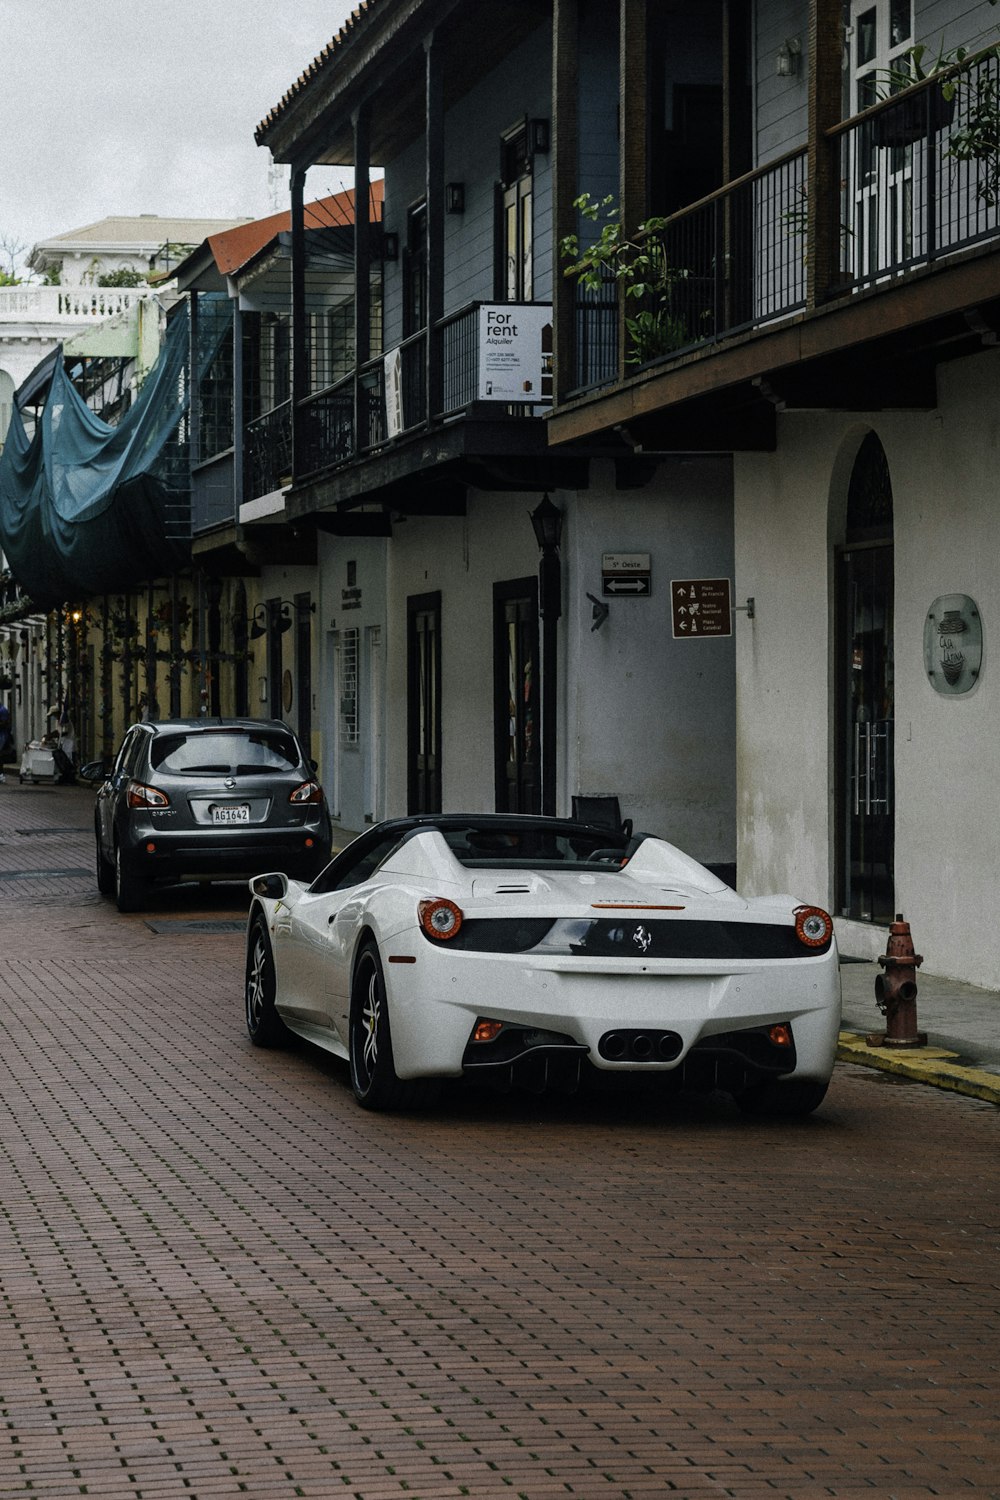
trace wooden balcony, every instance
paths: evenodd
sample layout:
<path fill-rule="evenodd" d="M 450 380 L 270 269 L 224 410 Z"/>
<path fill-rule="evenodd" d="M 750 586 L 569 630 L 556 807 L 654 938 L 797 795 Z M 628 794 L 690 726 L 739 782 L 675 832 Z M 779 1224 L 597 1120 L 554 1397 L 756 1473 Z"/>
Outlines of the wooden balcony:
<path fill-rule="evenodd" d="M 908 89 L 828 131 L 822 145 L 832 160 L 836 199 L 825 216 L 810 212 L 807 148 L 789 153 L 668 218 L 662 237 L 667 262 L 674 272 L 669 293 L 655 308 L 662 347 L 638 349 L 627 334 L 613 277 L 596 292 L 578 292 L 573 310 L 573 380 L 548 424 L 554 442 L 576 440 L 621 426 L 655 423 L 657 446 L 771 447 L 775 407 L 828 406 L 856 409 L 933 404 L 933 365 L 993 340 L 1000 327 L 1000 285 L 994 257 L 1000 243 L 1000 185 L 996 152 L 969 157 L 956 148 L 976 99 L 1000 97 L 1000 63 L 992 50 L 973 62 L 953 102 L 933 82 Z M 817 224 L 832 224 L 836 246 L 817 243 Z M 810 261 L 832 267 L 827 285 L 810 276 Z M 629 316 L 644 305 L 628 301 Z"/>

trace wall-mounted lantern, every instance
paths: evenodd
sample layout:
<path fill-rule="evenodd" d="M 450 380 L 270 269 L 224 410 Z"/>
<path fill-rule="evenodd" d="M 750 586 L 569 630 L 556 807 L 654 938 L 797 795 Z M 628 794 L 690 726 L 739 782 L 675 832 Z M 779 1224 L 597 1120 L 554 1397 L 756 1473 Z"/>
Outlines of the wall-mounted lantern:
<path fill-rule="evenodd" d="M 445 210 L 447 214 L 459 215 L 464 213 L 465 207 L 465 191 L 463 182 L 448 182 L 445 187 Z"/>
<path fill-rule="evenodd" d="M 775 66 L 776 76 L 787 77 L 796 75 L 799 71 L 801 52 L 801 42 L 799 38 L 789 38 L 783 42 L 776 53 Z"/>
<path fill-rule="evenodd" d="M 535 154 L 547 154 L 550 149 L 550 120 L 543 118 L 529 120 L 528 138 L 530 153 Z"/>

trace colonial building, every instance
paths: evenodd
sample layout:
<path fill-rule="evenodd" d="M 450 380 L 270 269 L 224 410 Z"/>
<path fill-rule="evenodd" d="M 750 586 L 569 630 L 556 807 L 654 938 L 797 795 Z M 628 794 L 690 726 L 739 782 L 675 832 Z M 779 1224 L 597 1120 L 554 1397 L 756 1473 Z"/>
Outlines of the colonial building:
<path fill-rule="evenodd" d="M 552 303 L 562 272 L 554 231 L 553 28 L 549 3 L 388 3 L 365 4 L 260 126 L 256 138 L 292 170 L 292 482 L 282 502 L 285 523 L 318 531 L 324 778 L 346 828 L 387 813 L 454 807 L 570 811 L 576 796 L 616 797 L 623 816 L 670 833 L 702 860 L 731 865 L 735 851 L 734 652 L 727 607 L 724 632 L 682 645 L 671 636 L 670 579 L 727 579 L 733 571 L 730 454 L 673 454 L 651 460 L 618 435 L 553 447 L 547 430 L 553 383 Z M 307 301 L 310 258 L 301 212 L 309 170 L 319 164 L 353 168 L 361 201 L 374 169 L 384 172 L 385 198 L 380 240 L 359 215 L 355 243 L 355 317 L 352 367 L 331 380 L 317 357 Z M 617 85 L 597 47 L 578 148 L 599 181 L 615 176 Z M 374 280 L 382 288 L 381 340 L 371 315 Z"/>
<path fill-rule="evenodd" d="M 999 903 L 1000 692 L 989 648 L 1000 613 L 996 455 L 1000 431 L 1000 205 L 998 15 L 988 0 L 766 0 L 692 5 L 625 0 L 616 8 L 555 0 L 557 119 L 570 122 L 556 157 L 555 234 L 587 234 L 573 203 L 581 191 L 612 192 L 631 232 L 652 213 L 661 221 L 642 242 L 670 271 L 642 302 L 662 340 L 640 350 L 611 286 L 595 312 L 594 293 L 564 284 L 556 298 L 556 402 L 548 433 L 555 448 L 623 436 L 641 452 L 729 451 L 732 455 L 736 604 L 753 601 L 737 625 L 737 854 L 741 889 L 802 891 L 837 913 L 843 947 L 862 956 L 885 950 L 885 923 L 904 911 L 930 971 L 1000 987 L 1000 956 L 983 914 Z M 621 153 L 604 181 L 573 141 L 590 113 L 595 69 L 621 104 Z M 716 140 L 717 182 L 702 173 L 698 147 Z"/>

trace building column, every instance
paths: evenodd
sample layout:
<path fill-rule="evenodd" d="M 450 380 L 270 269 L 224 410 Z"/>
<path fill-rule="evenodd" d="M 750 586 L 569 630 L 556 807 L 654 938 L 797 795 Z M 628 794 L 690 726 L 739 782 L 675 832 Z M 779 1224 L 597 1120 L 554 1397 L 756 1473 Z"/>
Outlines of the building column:
<path fill-rule="evenodd" d="M 808 43 L 809 95 L 807 186 L 807 307 L 813 308 L 821 304 L 840 278 L 840 159 L 841 143 L 839 137 L 827 138 L 826 131 L 840 122 L 842 111 L 842 77 L 843 21 L 841 0 L 811 0 Z"/>
<path fill-rule="evenodd" d="M 355 452 L 367 445 L 368 404 L 360 373 L 371 357 L 371 288 L 370 275 L 371 253 L 370 214 L 370 102 L 366 100 L 352 115 L 355 170 L 354 209 L 354 264 L 355 298 L 354 355 L 355 383 L 354 419 L 355 429 Z"/>
<path fill-rule="evenodd" d="M 576 282 L 563 275 L 557 249 L 564 238 L 577 232 L 577 211 L 573 205 L 579 192 L 579 0 L 555 0 L 553 30 L 552 129 L 552 160 L 555 263 L 553 276 L 554 380 L 553 401 L 557 406 L 577 384 L 576 315 Z"/>
<path fill-rule="evenodd" d="M 647 0 L 620 0 L 619 41 L 619 133 L 620 147 L 619 170 L 619 204 L 622 223 L 626 234 L 631 236 L 647 216 L 648 194 L 648 79 Z M 625 325 L 626 305 L 624 295 L 619 295 L 618 377 L 623 380 L 628 373 L 626 362 L 628 343 Z"/>
<path fill-rule="evenodd" d="M 444 120 L 441 48 L 432 31 L 425 39 L 426 146 L 425 178 L 427 255 L 426 414 L 428 421 L 443 408 L 443 371 L 440 324 L 444 311 Z"/>
<path fill-rule="evenodd" d="M 293 167 L 291 178 L 291 403 L 292 475 L 297 480 L 309 469 L 304 447 L 301 404 L 309 393 L 309 355 L 305 287 L 305 249 L 304 204 L 306 169 Z"/>

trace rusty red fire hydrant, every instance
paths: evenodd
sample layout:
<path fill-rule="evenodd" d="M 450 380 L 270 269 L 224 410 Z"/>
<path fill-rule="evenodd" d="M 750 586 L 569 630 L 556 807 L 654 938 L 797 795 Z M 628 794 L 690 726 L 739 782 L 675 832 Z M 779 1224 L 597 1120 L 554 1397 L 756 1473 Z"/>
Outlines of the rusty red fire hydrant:
<path fill-rule="evenodd" d="M 877 959 L 884 972 L 875 979 L 876 1002 L 887 1021 L 886 1033 L 867 1037 L 870 1044 L 898 1047 L 916 1047 L 926 1045 L 927 1034 L 917 1030 L 916 998 L 917 994 L 916 969 L 923 963 L 923 957 L 914 952 L 909 923 L 904 920 L 902 913 L 898 913 L 890 927 L 886 953 Z"/>

